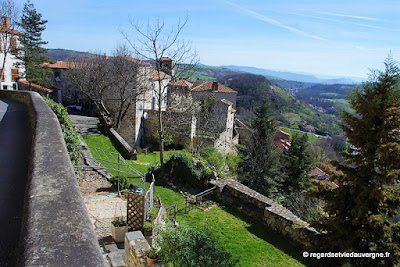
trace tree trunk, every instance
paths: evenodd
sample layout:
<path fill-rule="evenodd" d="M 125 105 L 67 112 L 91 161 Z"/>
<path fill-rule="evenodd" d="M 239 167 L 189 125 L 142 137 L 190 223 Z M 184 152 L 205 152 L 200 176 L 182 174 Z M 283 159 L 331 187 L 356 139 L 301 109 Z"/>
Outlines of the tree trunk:
<path fill-rule="evenodd" d="M 159 131 L 159 141 L 160 159 L 161 169 L 163 172 L 164 166 L 164 135 L 162 119 L 162 113 L 161 104 L 161 100 L 159 100 L 158 113 Z"/>

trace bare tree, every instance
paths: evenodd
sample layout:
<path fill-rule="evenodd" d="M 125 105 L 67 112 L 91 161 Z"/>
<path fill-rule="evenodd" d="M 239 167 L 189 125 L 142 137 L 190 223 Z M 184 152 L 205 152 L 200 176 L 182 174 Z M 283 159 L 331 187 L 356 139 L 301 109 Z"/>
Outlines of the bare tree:
<path fill-rule="evenodd" d="M 6 62 L 9 56 L 17 53 L 17 38 L 22 34 L 15 29 L 17 29 L 20 11 L 16 4 L 13 0 L 5 0 L 0 3 L 0 16 L 2 25 L 0 27 L 0 52 L 2 55 L 2 65 L 0 73 L 0 77 L 4 76 L 3 75 Z"/>
<path fill-rule="evenodd" d="M 192 49 L 189 43 L 180 38 L 182 32 L 188 21 L 187 17 L 183 20 L 179 20 L 177 24 L 173 27 L 168 27 L 162 19 L 158 18 L 152 23 L 149 22 L 144 28 L 136 22 L 131 20 L 130 24 L 132 29 L 136 35 L 137 39 L 132 39 L 126 32 L 122 32 L 124 37 L 137 55 L 142 59 L 154 62 L 155 78 L 156 83 L 153 90 L 156 97 L 158 116 L 158 136 L 160 155 L 160 162 L 162 169 L 164 165 L 164 143 L 166 134 L 163 123 L 163 117 L 162 108 L 166 103 L 166 96 L 168 85 L 173 84 L 177 76 L 184 74 L 193 69 L 198 62 L 196 51 Z M 165 73 L 161 63 L 165 57 L 173 59 L 177 68 L 177 72 Z M 169 80 L 168 84 L 164 84 L 165 80 Z"/>
<path fill-rule="evenodd" d="M 109 69 L 107 73 L 112 84 L 110 90 L 106 90 L 106 98 L 107 106 L 113 106 L 114 110 L 110 110 L 114 116 L 113 127 L 118 130 L 129 109 L 131 108 L 147 88 L 147 83 L 143 82 L 148 73 L 144 70 L 145 64 L 131 57 L 130 52 L 125 45 L 119 45 L 113 53 L 113 57 L 109 61 L 108 67 Z"/>
<path fill-rule="evenodd" d="M 98 112 L 103 116 L 107 118 L 111 118 L 111 114 L 105 104 L 105 92 L 110 86 L 111 82 L 108 78 L 108 72 L 109 70 L 107 57 L 98 53 L 90 56 L 80 57 L 76 58 L 72 61 L 69 60 L 68 69 L 64 74 L 64 78 L 68 86 L 83 93 L 85 95 L 94 103 Z"/>

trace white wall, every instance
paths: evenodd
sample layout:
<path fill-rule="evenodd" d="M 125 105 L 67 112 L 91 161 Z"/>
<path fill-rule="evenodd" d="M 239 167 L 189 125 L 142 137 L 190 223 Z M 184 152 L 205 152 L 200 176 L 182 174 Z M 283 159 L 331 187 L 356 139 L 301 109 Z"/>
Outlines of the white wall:
<path fill-rule="evenodd" d="M 4 89 L 13 90 L 13 85 L 14 83 L 17 87 L 17 83 L 13 80 L 12 79 L 12 75 L 11 70 L 14 69 L 18 69 L 19 76 L 20 78 L 24 76 L 25 74 L 25 68 L 24 64 L 18 64 L 17 66 L 17 63 L 22 63 L 22 61 L 17 59 L 16 56 L 8 52 L 6 58 L 3 75 L 4 73 L 4 81 L 0 81 L 0 89 Z M 17 38 L 17 47 L 21 47 L 21 44 L 17 37 L 19 37 L 17 35 L 11 36 L 9 33 L 7 37 L 5 33 L 1 33 L 0 36 L 1 44 L 2 46 L 6 45 L 6 47 L 0 50 L 0 68 L 2 68 L 4 60 L 4 53 L 2 53 L 4 50 L 9 51 L 10 45 L 10 37 L 14 37 Z M 3 87 L 7 86 L 7 88 Z"/>

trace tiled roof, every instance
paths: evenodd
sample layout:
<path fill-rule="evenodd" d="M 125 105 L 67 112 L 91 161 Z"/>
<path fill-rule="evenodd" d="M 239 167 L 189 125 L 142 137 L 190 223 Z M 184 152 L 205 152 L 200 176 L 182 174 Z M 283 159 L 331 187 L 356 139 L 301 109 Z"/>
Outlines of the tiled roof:
<path fill-rule="evenodd" d="M 168 57 L 161 57 L 160 60 L 170 61 L 174 61 L 174 60 Z"/>
<path fill-rule="evenodd" d="M 281 130 L 277 130 L 276 132 L 275 130 L 274 138 L 277 139 L 283 139 L 287 141 L 291 140 L 290 139 L 290 134 Z"/>
<path fill-rule="evenodd" d="M 217 82 L 210 81 L 206 81 L 192 87 L 191 90 L 192 91 L 196 92 L 211 91 L 215 88 L 213 88 L 213 83 L 215 87 L 216 86 L 217 91 L 223 93 L 236 93 L 237 95 L 237 91 L 236 91 Z"/>
<path fill-rule="evenodd" d="M 43 90 L 48 92 L 52 92 L 54 90 L 38 85 L 34 83 L 31 83 L 31 87 L 32 87 Z M 29 85 L 29 82 L 27 80 L 23 80 L 21 79 L 17 81 L 19 82 L 17 83 L 22 83 L 26 85 Z"/>
<path fill-rule="evenodd" d="M 136 59 L 130 56 L 129 56 L 124 57 L 128 60 L 140 65 L 143 65 L 150 66 L 150 63 L 148 62 L 143 61 L 139 60 Z"/>
<path fill-rule="evenodd" d="M 46 67 L 45 66 L 49 67 L 53 69 L 65 69 L 76 68 L 84 64 L 83 62 L 65 61 L 57 61 L 54 63 L 44 63 L 40 66 Z"/>
<path fill-rule="evenodd" d="M 19 35 L 23 35 L 23 33 L 10 28 L 5 27 L 4 25 L 0 25 L 0 31 L 3 32 L 7 32 Z"/>
<path fill-rule="evenodd" d="M 184 79 L 182 79 L 177 81 L 174 84 L 174 86 L 179 86 L 188 87 L 190 88 L 194 85 L 188 81 Z"/>
<path fill-rule="evenodd" d="M 152 80 L 157 80 L 158 78 L 158 74 L 156 70 L 155 69 L 151 69 L 150 71 L 149 78 Z M 161 80 L 167 79 L 172 77 L 167 74 L 161 71 L 160 72 L 160 76 Z"/>

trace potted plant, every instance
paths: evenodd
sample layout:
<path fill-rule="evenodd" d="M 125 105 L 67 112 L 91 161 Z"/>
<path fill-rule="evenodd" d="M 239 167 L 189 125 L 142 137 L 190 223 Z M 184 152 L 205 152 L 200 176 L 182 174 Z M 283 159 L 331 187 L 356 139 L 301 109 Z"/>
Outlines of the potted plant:
<path fill-rule="evenodd" d="M 115 218 L 116 219 L 111 222 L 111 227 L 112 237 L 115 241 L 116 242 L 124 242 L 125 238 L 125 233 L 128 232 L 128 226 L 123 216 L 122 216 Z"/>
<path fill-rule="evenodd" d="M 152 235 L 153 225 L 151 222 L 147 221 L 145 221 L 143 225 L 143 235 L 146 236 L 150 236 Z"/>
<path fill-rule="evenodd" d="M 148 266 L 149 266 L 157 262 L 158 262 L 158 254 L 155 248 L 152 247 L 149 251 L 148 250 L 146 254 L 147 258 L 147 262 Z"/>

